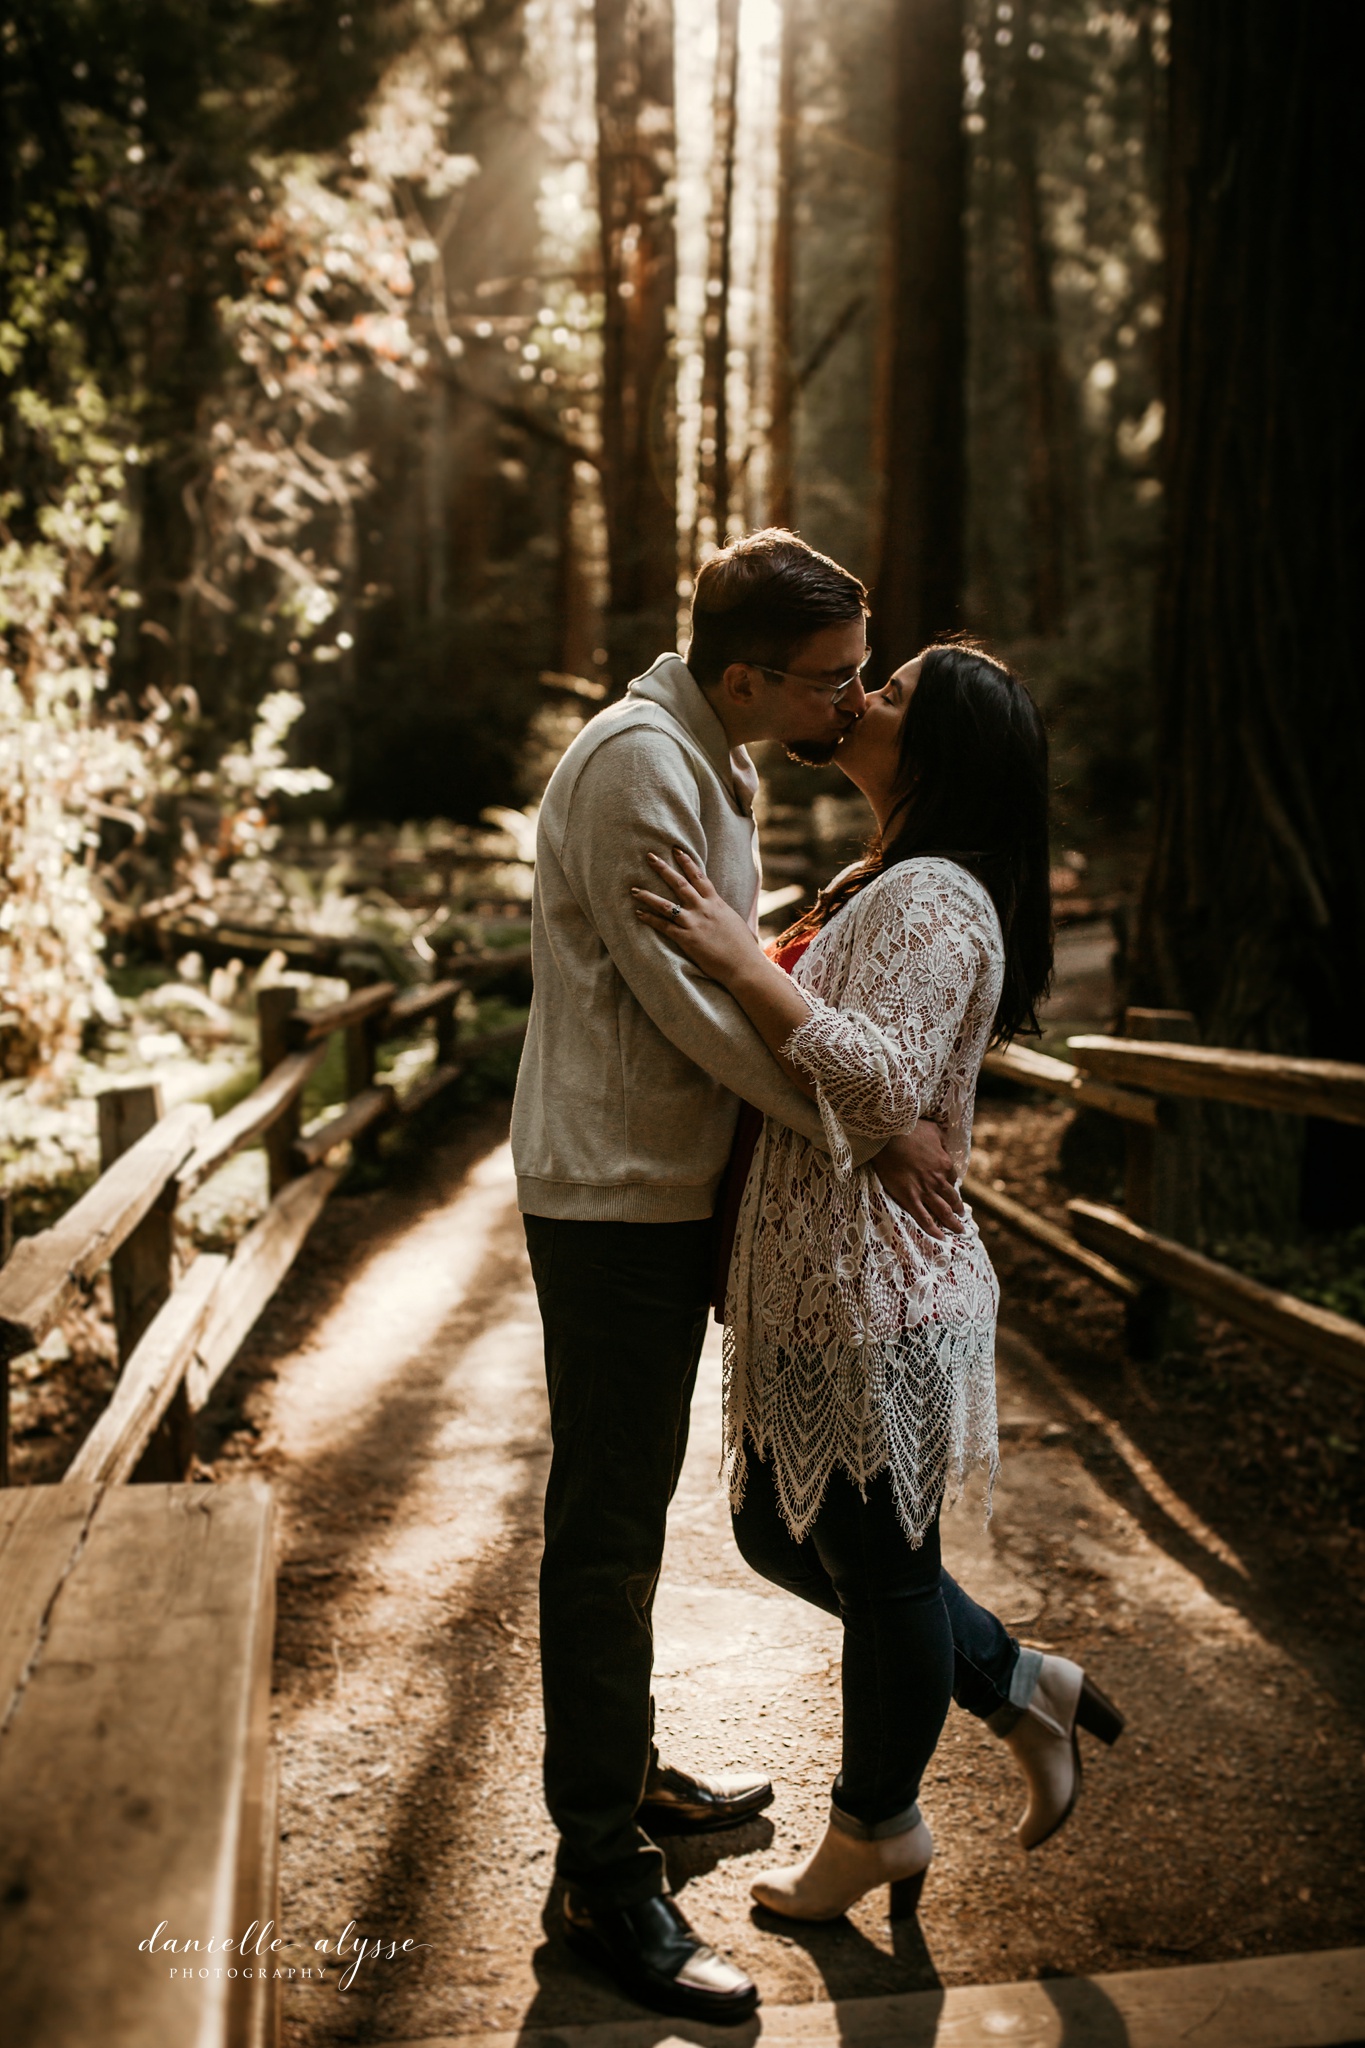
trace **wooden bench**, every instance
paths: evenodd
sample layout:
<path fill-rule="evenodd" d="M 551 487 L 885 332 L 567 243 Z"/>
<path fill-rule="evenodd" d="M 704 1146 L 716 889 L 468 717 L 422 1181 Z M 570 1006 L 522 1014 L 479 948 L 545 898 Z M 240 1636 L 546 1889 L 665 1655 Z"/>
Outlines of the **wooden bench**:
<path fill-rule="evenodd" d="M 760 2048 L 1209 2048 L 1359 2048 L 1365 2037 L 1365 1950 L 1351 1949 L 1071 1978 L 1054 1978 L 991 1986 L 969 1986 L 762 2008 Z M 655 2018 L 460 2035 L 458 2048 L 684 2048 L 735 2048 L 736 2034 L 721 2027 L 677 2021 L 668 2032 Z M 387 2048 L 456 2048 L 456 2038 L 390 2041 Z"/>
<path fill-rule="evenodd" d="M 291 1960 L 284 1952 L 243 1961 L 221 1944 L 276 1919 L 276 1783 L 268 1728 L 275 1578 L 271 1496 L 263 1481 L 104 1487 L 80 1482 L 0 1492 L 0 2006 L 5 2043 L 21 2048 L 270 2048 L 277 2035 L 277 1968 Z M 200 1941 L 199 1954 L 150 1953 L 146 1945 L 161 1922 L 163 1938 Z"/>

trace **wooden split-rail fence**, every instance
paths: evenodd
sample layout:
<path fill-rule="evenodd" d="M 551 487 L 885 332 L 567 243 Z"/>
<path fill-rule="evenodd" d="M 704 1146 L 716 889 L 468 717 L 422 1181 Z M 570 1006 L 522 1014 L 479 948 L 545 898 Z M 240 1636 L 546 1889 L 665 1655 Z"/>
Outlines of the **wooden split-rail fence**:
<path fill-rule="evenodd" d="M 390 981 L 367 986 L 322 1009 L 300 1010 L 291 985 L 269 986 L 258 993 L 260 1082 L 247 1097 L 218 1119 L 201 1104 L 185 1104 L 164 1115 L 155 1083 L 111 1089 L 98 1098 L 102 1175 L 52 1228 L 19 1241 L 0 1273 L 0 1485 L 9 1483 L 8 1364 L 40 1343 L 102 1266 L 110 1265 L 120 1373 L 113 1397 L 64 1477 L 97 1483 L 129 1478 L 150 1449 L 160 1465 L 188 1469 L 188 1419 L 204 1402 L 292 1264 L 339 1178 L 338 1153 L 372 1147 L 383 1127 L 425 1110 L 483 1053 L 521 1040 L 524 1026 L 457 1040 L 455 1012 L 460 993 L 529 973 L 528 950 L 473 959 L 445 980 L 400 990 Z M 271 1205 L 230 1257 L 203 1252 L 177 1281 L 174 1270 L 175 1209 L 244 1148 L 263 1141 L 268 1163 Z M 435 1062 L 405 1096 L 376 1078 L 376 1051 L 384 1040 L 411 1035 L 429 1019 L 435 1027 Z M 300 1124 L 302 1095 L 338 1033 L 345 1040 L 346 1098 L 343 1105 L 305 1135 Z"/>
<path fill-rule="evenodd" d="M 1192 1103 L 1210 1101 L 1365 1125 L 1365 1065 L 1200 1046 L 1194 1018 L 1188 1012 L 1135 1008 L 1126 1011 L 1125 1036 L 1081 1035 L 1068 1040 L 1072 1063 L 1016 1047 L 987 1055 L 988 1073 L 1121 1120 L 1126 1136 L 1124 1208 L 1078 1199 L 1067 1203 L 1068 1229 L 969 1173 L 964 1189 L 973 1207 L 1097 1282 L 1126 1302 L 1130 1347 L 1138 1357 L 1188 1344 L 1190 1305 L 1199 1305 L 1312 1363 L 1365 1383 L 1365 1325 L 1282 1291 L 1265 1286 L 1193 1248 L 1198 1216 L 1199 1138 Z"/>
<path fill-rule="evenodd" d="M 52 1228 L 19 1241 L 0 1273 L 0 1451 L 8 1481 L 8 1361 L 40 1343 L 105 1264 L 110 1265 L 120 1373 L 111 1398 L 58 1484 L 0 1489 L 0 2010 L 14 2048 L 143 2048 L 269 2048 L 278 2038 L 280 1987 L 319 1964 L 310 1947 L 287 1941 L 277 1924 L 277 1784 L 269 1717 L 275 1576 L 272 1497 L 261 1480 L 189 1484 L 192 1422 L 294 1261 L 341 1175 L 340 1152 L 373 1146 L 383 1127 L 424 1109 L 487 1051 L 521 1040 L 525 1026 L 458 1038 L 455 1010 L 461 991 L 527 975 L 529 952 L 462 961 L 449 978 L 424 987 L 368 986 L 321 1010 L 298 1010 L 292 987 L 265 988 L 258 997 L 261 1079 L 252 1093 L 219 1119 L 196 1103 L 163 1114 L 155 1086 L 113 1088 L 99 1099 L 102 1175 Z M 271 1202 L 231 1256 L 203 1253 L 176 1275 L 175 1208 L 245 1147 L 259 1140 L 267 1152 Z M 435 1064 L 403 1097 L 375 1076 L 379 1044 L 433 1025 Z M 338 1033 L 346 1043 L 346 1101 L 314 1129 L 301 1130 L 301 1096 Z"/>

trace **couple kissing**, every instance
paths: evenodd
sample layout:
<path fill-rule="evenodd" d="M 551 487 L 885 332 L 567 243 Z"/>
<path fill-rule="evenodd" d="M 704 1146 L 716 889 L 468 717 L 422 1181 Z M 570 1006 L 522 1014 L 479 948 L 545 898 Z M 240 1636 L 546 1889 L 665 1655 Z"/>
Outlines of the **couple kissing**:
<path fill-rule="evenodd" d="M 972 1466 L 995 1471 L 995 1273 L 958 1187 L 968 1163 L 975 1090 L 985 1050 L 1033 1024 L 1052 965 L 1046 732 L 1028 689 L 1002 663 L 971 645 L 932 645 L 869 688 L 866 593 L 857 578 L 788 532 L 768 529 L 731 544 L 697 572 L 686 661 L 668 653 L 580 731 L 553 773 L 539 813 L 533 916 L 534 999 L 512 1117 L 518 1194 L 543 1325 L 552 1439 L 540 1588 L 546 1798 L 558 1835 L 566 1936 L 652 2009 L 709 2022 L 748 2019 L 760 1996 L 742 1970 L 699 1940 L 668 1891 L 659 1835 L 737 1825 L 773 1801 L 766 1775 L 703 1778 L 662 1759 L 653 1728 L 651 1611 L 711 1302 L 725 1320 L 725 1448 L 735 1540 L 752 1569 L 842 1622 L 842 1757 L 824 1838 L 803 1864 L 757 1875 L 751 1891 L 764 1909 L 797 1920 L 831 1919 L 883 1884 L 894 1914 L 914 1911 L 934 1847 L 917 1795 L 952 1701 L 1009 1744 L 1028 1795 L 1018 1839 L 1031 1849 L 1064 1823 L 1080 1789 L 1079 1729 L 1113 1742 L 1123 1720 L 1076 1663 L 1023 1647 L 941 1567 L 938 1517 Z M 746 748 L 761 740 L 813 765 L 833 761 L 867 800 L 876 828 L 868 849 L 770 951 L 758 939 L 757 775 Z"/>

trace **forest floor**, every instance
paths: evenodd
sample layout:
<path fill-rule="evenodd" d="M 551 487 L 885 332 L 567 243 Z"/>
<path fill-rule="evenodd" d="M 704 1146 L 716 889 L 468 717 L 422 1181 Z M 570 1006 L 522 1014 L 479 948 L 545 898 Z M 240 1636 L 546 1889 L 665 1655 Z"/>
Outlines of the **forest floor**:
<path fill-rule="evenodd" d="M 1012 1842 L 1021 1791 L 1006 1749 L 954 1709 L 924 1789 L 938 1850 L 918 1921 L 891 1928 L 879 1894 L 834 1926 L 797 1930 L 752 1908 L 751 1876 L 817 1840 L 839 1751 L 838 1630 L 828 1619 L 756 1580 L 735 1552 L 719 1487 L 719 1332 L 707 1346 L 658 1602 L 656 1688 L 665 1754 L 691 1768 L 763 1767 L 777 1782 L 773 1809 L 740 1831 L 666 1845 L 672 1882 L 696 1927 L 750 1969 L 771 2005 L 1342 1946 L 1365 1924 L 1364 1545 L 1343 1472 L 1365 1423 L 1365 1400 L 1218 1325 L 1202 1322 L 1188 1356 L 1137 1369 L 1124 1358 L 1119 1310 L 1088 1282 L 991 1233 L 1005 1301 L 998 1361 L 1003 1465 L 988 1525 L 974 1496 L 945 1519 L 949 1568 L 1027 1640 L 1077 1656 L 1124 1708 L 1129 1728 L 1112 1752 L 1087 1744 L 1085 1794 L 1070 1825 L 1029 1859 Z M 259 1471 L 274 1481 L 282 1529 L 274 1711 L 284 1766 L 281 1931 L 308 1965 L 347 1929 L 414 1949 L 289 1989 L 283 2022 L 287 2048 L 470 2034 L 629 2017 L 635 2010 L 608 1980 L 569 1956 L 556 1929 L 552 1830 L 540 1797 L 536 1585 L 547 1440 L 538 1319 L 516 1211 L 504 1104 L 486 1104 L 393 1161 L 387 1182 L 336 1197 L 200 1423 L 200 1476 L 207 1482 Z M 991 1094 L 979 1103 L 977 1170 L 1059 1214 L 1076 1152 L 1072 1111 Z M 57 1449 L 51 1430 L 20 1448 L 47 1464 Z"/>
<path fill-rule="evenodd" d="M 772 2004 L 1347 1945 L 1365 1920 L 1361 1574 L 1335 1505 L 1301 1483 L 1286 1440 L 1281 1476 L 1255 1470 L 1234 1411 L 1271 1367 L 1222 1356 L 1223 1391 L 1200 1402 L 1123 1369 L 1097 1340 L 1080 1356 L 1054 1340 L 1077 1317 L 1071 1282 L 1035 1285 L 999 1344 L 1003 1466 L 990 1525 L 966 1502 L 945 1523 L 949 1565 L 1026 1639 L 1080 1658 L 1126 1709 L 1129 1729 L 1112 1753 L 1087 1747 L 1085 1798 L 1065 1832 L 1027 1860 L 1010 1839 L 1021 1792 L 1004 1748 L 954 1710 L 924 1791 L 939 1850 L 918 1922 L 891 1928 L 879 1895 L 830 1928 L 790 1929 L 751 1908 L 753 1872 L 810 1846 L 819 1834 L 838 1751 L 838 1634 L 831 1622 L 754 1579 L 735 1553 L 718 1484 L 719 1350 L 708 1344 L 657 1609 L 657 1698 L 667 1754 L 697 1769 L 763 1766 L 778 1783 L 775 1807 L 744 1830 L 667 1846 L 673 1884 L 698 1928 L 752 1971 Z M 539 1506 L 548 1453 L 536 1308 L 524 1257 L 502 1113 L 492 1108 L 414 1166 L 409 1184 L 335 1202 L 242 1361 L 208 1452 L 215 1478 L 262 1470 L 275 1482 L 283 1521 L 275 1711 L 284 1760 L 283 1932 L 309 1947 L 346 1929 L 422 1948 L 286 1994 L 286 2043 L 403 2040 L 626 2017 L 630 2002 L 565 1950 L 555 1928 L 552 1831 L 540 1799 L 536 1618 Z M 1037 1111 L 1001 1109 L 993 1140 L 1001 1154 L 1038 1145 Z M 1288 1410 L 1305 1434 L 1321 1429 L 1326 1388 L 1304 1384 Z"/>

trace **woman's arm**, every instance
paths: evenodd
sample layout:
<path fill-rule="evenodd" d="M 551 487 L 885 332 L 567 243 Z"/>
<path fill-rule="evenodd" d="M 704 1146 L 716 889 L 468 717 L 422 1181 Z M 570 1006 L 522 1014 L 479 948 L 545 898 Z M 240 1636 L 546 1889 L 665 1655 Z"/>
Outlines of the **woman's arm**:
<path fill-rule="evenodd" d="M 891 871 L 861 908 L 859 940 L 841 1003 L 837 1008 L 796 988 L 764 954 L 746 923 L 719 898 L 696 861 L 677 851 L 672 864 L 650 855 L 651 865 L 672 896 L 636 890 L 637 915 L 676 942 L 706 973 L 725 983 L 788 1073 L 815 1093 L 829 1131 L 831 1115 L 846 1133 L 886 1138 L 911 1130 L 939 1085 L 980 970 L 983 938 L 980 907 L 946 863 Z"/>
<path fill-rule="evenodd" d="M 836 1123 L 844 1133 L 873 1138 L 909 1131 L 935 1100 L 944 1084 L 962 1026 L 986 965 L 992 938 L 975 891 L 947 863 L 925 862 L 896 867 L 870 886 L 858 905 L 858 925 L 837 1007 L 810 996 L 811 1018 L 787 1041 L 786 1054 L 800 1077 L 815 1082 L 828 1136 Z"/>
<path fill-rule="evenodd" d="M 815 1081 L 787 1057 L 784 1048 L 817 1012 L 788 975 L 769 958 L 747 923 L 720 898 L 702 869 L 682 849 L 675 849 L 674 865 L 647 855 L 670 896 L 633 888 L 637 917 L 673 941 L 702 971 L 723 984 L 740 1004 L 784 1071 L 811 1099 L 819 1099 Z M 933 1238 L 961 1231 L 963 1206 L 940 1130 L 934 1123 L 916 1121 L 912 1132 L 892 1136 L 872 1163 L 889 1195 Z M 840 1048 L 860 1069 L 868 1063 L 865 1043 Z"/>
<path fill-rule="evenodd" d="M 784 1056 L 783 1047 L 799 1027 L 808 1021 L 813 1011 L 788 974 L 767 956 L 751 928 L 716 891 L 704 871 L 683 849 L 675 848 L 672 866 L 651 852 L 647 857 L 663 885 L 672 892 L 666 896 L 638 888 L 632 889 L 638 918 L 672 940 L 706 974 L 725 987 L 738 1002 L 786 1074 L 813 1100 L 817 1089 Z"/>

